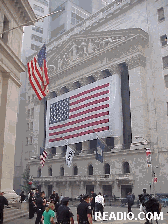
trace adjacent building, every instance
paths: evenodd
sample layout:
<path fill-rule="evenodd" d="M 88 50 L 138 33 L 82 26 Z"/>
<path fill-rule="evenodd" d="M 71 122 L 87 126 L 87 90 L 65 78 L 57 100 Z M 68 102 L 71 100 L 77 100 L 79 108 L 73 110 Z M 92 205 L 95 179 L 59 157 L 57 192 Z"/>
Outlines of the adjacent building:
<path fill-rule="evenodd" d="M 27 146 L 25 150 L 25 145 L 33 144 L 33 138 L 30 131 L 33 130 L 34 124 L 32 119 L 34 115 L 34 112 L 32 108 L 29 93 L 27 96 L 27 91 L 33 95 L 33 91 L 30 86 L 26 86 L 29 82 L 27 72 L 21 72 L 21 85 L 19 99 L 19 103 L 17 129 L 16 143 L 15 164 L 15 171 L 14 184 L 14 188 L 17 194 L 20 194 L 22 181 L 22 175 L 26 167 L 27 162 L 30 157 L 30 153 L 33 150 Z M 25 67 L 25 70 L 27 70 L 27 64 L 26 57 L 34 53 L 36 54 L 43 45 L 43 44 L 48 42 L 49 33 L 48 30 L 49 16 L 39 20 L 33 24 L 26 27 L 24 27 L 24 33 L 22 41 L 22 49 L 21 60 Z M 45 16 L 49 14 L 49 0 L 29 0 L 29 3 L 33 10 L 37 18 Z M 26 116 L 26 110 L 29 110 L 30 107 L 30 114 Z M 25 143 L 25 133 L 26 131 L 27 139 Z M 26 105 L 31 104 L 28 106 Z"/>
<path fill-rule="evenodd" d="M 26 70 L 25 66 L 21 61 L 21 52 L 22 42 L 23 28 L 21 25 L 32 21 L 36 18 L 34 13 L 30 5 L 27 0 L 17 0 L 13 1 L 6 0 L 0 2 L 0 112 L 1 116 L 0 121 L 0 190 L 5 192 L 5 196 L 9 199 L 17 197 L 13 189 L 14 163 L 15 147 L 16 133 L 16 129 L 18 105 L 19 90 L 21 86 L 20 77 L 20 73 Z"/>
<path fill-rule="evenodd" d="M 168 139 L 167 135 L 168 127 L 168 74 L 168 50 L 166 29 L 168 25 L 168 6 L 166 1 L 122 0 L 115 0 L 104 7 L 59 36 L 47 43 L 47 55 L 50 83 L 49 87 L 50 93 L 47 98 L 48 105 L 70 97 L 74 93 L 84 92 L 89 86 L 93 89 L 107 81 L 113 85 L 108 101 L 118 102 L 119 109 L 110 110 L 110 113 L 115 114 L 115 124 L 120 124 L 121 131 L 119 135 L 109 134 L 102 138 L 108 146 L 104 154 L 104 160 L 102 164 L 94 158 L 97 145 L 97 135 L 102 137 L 104 132 L 99 130 L 96 135 L 86 133 L 85 137 L 75 141 L 76 135 L 70 145 L 76 152 L 70 169 L 65 162 L 65 155 L 68 143 L 47 145 L 48 157 L 43 168 L 40 167 L 39 160 L 40 149 L 43 145 L 46 136 L 46 143 L 49 138 L 49 131 L 44 132 L 45 118 L 44 114 L 46 102 L 39 102 L 30 90 L 26 92 L 27 99 L 31 101 L 26 108 L 27 116 L 31 116 L 31 110 L 34 111 L 34 129 L 31 136 L 36 141 L 30 146 L 34 151 L 29 154 L 37 157 L 29 161 L 30 173 L 33 177 L 40 190 L 44 190 L 49 197 L 53 188 L 59 193 L 74 198 L 82 193 L 89 193 L 93 190 L 111 196 L 113 192 L 117 197 L 125 197 L 130 190 L 137 195 L 141 193 L 143 188 L 150 192 L 150 185 L 153 181 L 153 173 L 158 177 L 158 181 L 151 190 L 158 192 L 167 192 L 167 181 Z M 151 148 L 153 166 L 147 167 L 146 160 L 146 148 Z M 57 134 L 66 136 L 65 131 Z M 68 131 L 69 135 L 74 133 L 72 129 Z M 28 141 L 26 134 L 22 141 Z M 58 126 L 55 119 L 53 126 Z M 50 108 L 46 108 L 48 116 Z M 49 116 L 45 121 L 49 123 Z M 112 131 L 117 128 L 112 126 Z M 57 138 L 56 134 L 51 139 Z M 25 145 L 23 151 L 27 151 Z M 82 102 L 78 105 L 83 107 Z M 31 60 L 31 56 L 26 60 Z"/>

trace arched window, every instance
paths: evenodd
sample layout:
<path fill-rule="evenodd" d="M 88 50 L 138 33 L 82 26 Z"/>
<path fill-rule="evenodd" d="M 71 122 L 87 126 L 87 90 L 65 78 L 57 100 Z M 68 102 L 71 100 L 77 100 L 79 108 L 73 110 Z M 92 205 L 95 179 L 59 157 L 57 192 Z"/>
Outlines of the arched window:
<path fill-rule="evenodd" d="M 67 149 L 67 145 L 66 145 L 62 147 L 62 156 L 63 158 L 66 154 Z"/>
<path fill-rule="evenodd" d="M 94 77 L 92 76 L 90 76 L 86 78 L 87 84 L 88 84 L 92 83 L 96 81 Z"/>
<path fill-rule="evenodd" d="M 41 168 L 39 168 L 38 171 L 37 176 L 40 177 L 41 177 Z"/>
<path fill-rule="evenodd" d="M 107 164 L 105 164 L 104 168 L 105 174 L 110 174 L 110 166 L 107 162 Z"/>
<path fill-rule="evenodd" d="M 88 173 L 89 175 L 93 175 L 93 166 L 90 164 L 88 168 Z"/>
<path fill-rule="evenodd" d="M 129 163 L 128 162 L 124 162 L 123 165 L 123 172 L 124 174 L 129 173 L 130 173 Z"/>
<path fill-rule="evenodd" d="M 50 166 L 48 170 L 48 175 L 51 176 L 52 176 L 52 168 Z"/>
<path fill-rule="evenodd" d="M 78 175 L 78 170 L 77 166 L 74 166 L 74 175 Z"/>
<path fill-rule="evenodd" d="M 73 88 L 76 89 L 81 87 L 81 85 L 79 81 L 77 81 L 73 83 Z"/>
<path fill-rule="evenodd" d="M 62 87 L 60 90 L 61 95 L 62 94 L 70 92 L 69 91 L 67 87 Z"/>
<path fill-rule="evenodd" d="M 60 170 L 60 176 L 64 176 L 64 167 L 61 167 Z"/>

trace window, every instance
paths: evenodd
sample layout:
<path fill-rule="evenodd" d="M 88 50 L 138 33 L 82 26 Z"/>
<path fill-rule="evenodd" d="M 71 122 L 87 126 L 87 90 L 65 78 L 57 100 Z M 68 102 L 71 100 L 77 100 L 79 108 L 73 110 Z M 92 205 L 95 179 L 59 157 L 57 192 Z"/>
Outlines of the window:
<path fill-rule="evenodd" d="M 48 175 L 51 176 L 52 176 L 52 168 L 50 166 L 48 170 Z"/>
<path fill-rule="evenodd" d="M 31 122 L 30 125 L 30 130 L 33 130 L 33 122 Z"/>
<path fill-rule="evenodd" d="M 27 123 L 27 130 L 29 130 L 29 123 Z"/>
<path fill-rule="evenodd" d="M 74 175 L 78 175 L 78 170 L 77 166 L 74 166 Z"/>
<path fill-rule="evenodd" d="M 167 35 L 166 34 L 162 36 L 161 35 L 160 39 L 162 46 L 168 45 L 167 44 Z"/>
<path fill-rule="evenodd" d="M 168 67 L 168 56 L 162 58 L 163 62 L 163 69 L 167 69 Z"/>
<path fill-rule="evenodd" d="M 89 152 L 90 154 L 94 153 L 95 150 L 96 152 L 97 146 L 97 139 L 92 139 L 94 140 L 90 140 L 90 148 Z"/>
<path fill-rule="evenodd" d="M 30 136 L 30 144 L 34 143 L 33 142 L 33 138 L 34 137 Z"/>
<path fill-rule="evenodd" d="M 42 37 L 40 37 L 36 35 L 32 34 L 31 39 L 38 42 L 42 43 Z"/>
<path fill-rule="evenodd" d="M 38 177 L 41 177 L 41 168 L 39 168 L 37 174 Z"/>
<path fill-rule="evenodd" d="M 43 34 L 43 28 L 36 26 L 32 26 L 32 30 L 33 30 L 39 33 Z"/>
<path fill-rule="evenodd" d="M 64 167 L 61 167 L 60 170 L 60 176 L 64 176 Z"/>
<path fill-rule="evenodd" d="M 123 165 L 123 172 L 124 174 L 129 173 L 130 173 L 129 163 L 128 162 L 124 162 Z"/>
<path fill-rule="evenodd" d="M 48 6 L 48 2 L 45 0 L 36 0 L 34 1 L 39 2 L 46 6 Z"/>
<path fill-rule="evenodd" d="M 28 137 L 26 137 L 26 145 L 30 144 L 29 143 Z"/>
<path fill-rule="evenodd" d="M 110 165 L 109 164 L 105 164 L 104 168 L 105 174 L 110 174 Z"/>
<path fill-rule="evenodd" d="M 31 108 L 31 118 L 34 119 L 34 108 Z"/>
<path fill-rule="evenodd" d="M 158 21 L 160 22 L 164 20 L 165 19 L 164 14 L 164 10 L 162 6 L 159 10 L 158 8 Z"/>
<path fill-rule="evenodd" d="M 39 6 L 34 4 L 33 7 L 33 9 L 42 13 L 44 13 L 44 8 L 43 8 Z"/>
<path fill-rule="evenodd" d="M 91 165 L 89 165 L 88 170 L 89 172 L 88 173 L 89 175 L 93 175 L 93 166 Z"/>
<path fill-rule="evenodd" d="M 52 147 L 51 150 L 52 155 L 55 155 L 56 153 L 56 147 Z"/>
<path fill-rule="evenodd" d="M 6 16 L 4 16 L 3 25 L 3 32 L 9 30 L 9 21 Z M 6 43 L 8 42 L 8 32 L 6 32 L 2 34 L 2 38 L 5 44 Z"/>
<path fill-rule="evenodd" d="M 28 109 L 27 112 L 27 118 L 30 118 L 30 109 Z"/>
<path fill-rule="evenodd" d="M 31 44 L 31 49 L 34 50 L 38 51 L 39 49 L 39 47 L 37 45 Z"/>

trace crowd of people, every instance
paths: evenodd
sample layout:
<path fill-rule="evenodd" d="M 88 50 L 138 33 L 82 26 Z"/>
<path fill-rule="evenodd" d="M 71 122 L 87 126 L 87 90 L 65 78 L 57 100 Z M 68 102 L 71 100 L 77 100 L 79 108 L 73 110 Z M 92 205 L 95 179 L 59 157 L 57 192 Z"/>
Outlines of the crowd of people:
<path fill-rule="evenodd" d="M 73 214 L 68 206 L 69 201 L 69 197 L 63 197 L 62 193 L 60 196 L 54 190 L 50 197 L 48 201 L 47 199 L 46 201 L 45 192 L 43 192 L 39 193 L 37 189 L 35 192 L 31 191 L 28 196 L 29 206 L 29 219 L 33 218 L 35 213 L 37 213 L 37 218 L 36 216 L 35 224 L 42 224 L 44 220 L 44 224 L 56 223 L 54 221 L 54 217 L 58 218 L 57 219 L 57 224 L 72 224 L 74 223 Z M 100 192 L 99 192 L 97 196 L 95 192 L 91 192 L 91 196 L 87 195 L 81 195 L 80 198 L 80 202 L 77 208 L 77 220 L 79 224 L 92 224 L 92 221 L 95 220 L 95 212 L 99 212 L 103 215 L 104 208 L 105 204 L 105 200 L 103 196 L 102 196 Z M 21 202 L 24 197 L 22 196 Z M 24 193 L 23 191 L 22 194 Z"/>

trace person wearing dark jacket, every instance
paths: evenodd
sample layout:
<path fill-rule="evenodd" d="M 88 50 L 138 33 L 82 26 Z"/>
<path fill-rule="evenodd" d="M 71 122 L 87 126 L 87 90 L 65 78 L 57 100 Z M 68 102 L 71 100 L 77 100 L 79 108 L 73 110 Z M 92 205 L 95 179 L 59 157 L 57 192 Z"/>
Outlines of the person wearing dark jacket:
<path fill-rule="evenodd" d="M 38 197 L 36 201 L 37 209 L 37 215 L 36 219 L 35 224 L 40 224 L 38 223 L 42 224 L 41 220 L 43 212 L 44 212 L 46 203 L 45 196 L 45 192 L 43 192 L 45 191 L 41 192 L 41 196 L 39 198 Z"/>
<path fill-rule="evenodd" d="M 92 190 L 91 195 L 91 205 L 92 213 L 95 221 L 95 197 L 97 196 L 96 193 L 95 194 Z"/>
<path fill-rule="evenodd" d="M 24 202 L 25 198 L 24 191 L 22 191 L 20 195 L 21 199 L 20 198 L 21 204 L 23 200 Z"/>
<path fill-rule="evenodd" d="M 35 202 L 34 193 L 32 192 L 30 193 L 29 202 L 29 219 L 32 219 L 34 216 L 34 212 L 35 212 L 34 208 L 35 206 Z"/>
<path fill-rule="evenodd" d="M 4 205 L 7 205 L 8 207 L 8 202 L 6 198 L 3 196 L 4 192 L 0 192 L 0 224 L 4 223 L 3 222 L 3 213 Z"/>
<path fill-rule="evenodd" d="M 131 209 L 131 208 L 134 202 L 133 197 L 130 192 L 129 192 L 127 196 L 128 208 L 128 213 L 133 211 Z M 130 215 L 132 215 L 131 213 Z"/>
<path fill-rule="evenodd" d="M 74 224 L 73 215 L 73 214 L 68 206 L 69 199 L 68 197 L 64 197 L 61 202 L 61 204 L 58 208 L 57 217 L 57 223 L 60 224 Z"/>

